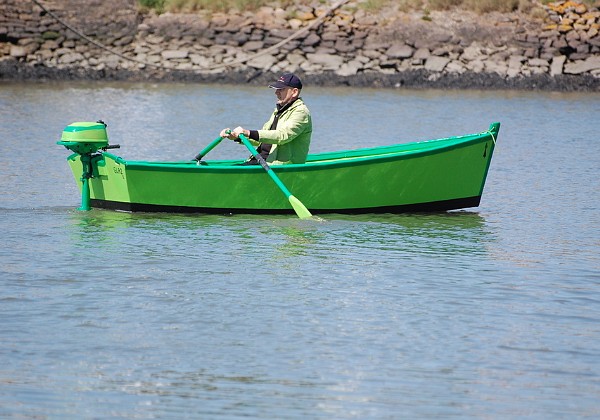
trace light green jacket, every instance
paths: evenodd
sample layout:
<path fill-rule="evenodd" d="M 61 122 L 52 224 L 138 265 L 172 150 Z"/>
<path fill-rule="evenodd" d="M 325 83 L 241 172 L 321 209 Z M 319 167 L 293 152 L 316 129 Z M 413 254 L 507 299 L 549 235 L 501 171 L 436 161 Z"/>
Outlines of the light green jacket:
<path fill-rule="evenodd" d="M 264 125 L 262 130 L 258 130 L 259 136 L 259 142 L 273 145 L 267 160 L 269 163 L 276 164 L 305 163 L 309 149 L 312 132 L 312 122 L 309 110 L 301 98 L 298 98 L 279 118 L 276 130 L 269 130 L 277 110 L 274 111 L 269 120 Z"/>

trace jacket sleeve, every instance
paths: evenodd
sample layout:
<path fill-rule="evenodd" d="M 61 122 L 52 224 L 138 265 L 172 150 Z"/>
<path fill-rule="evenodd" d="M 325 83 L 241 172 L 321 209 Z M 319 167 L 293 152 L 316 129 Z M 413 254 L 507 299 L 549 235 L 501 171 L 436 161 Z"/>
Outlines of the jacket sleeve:
<path fill-rule="evenodd" d="M 279 121 L 277 129 L 273 130 L 261 129 L 263 130 L 258 130 L 260 142 L 269 144 L 282 145 L 287 143 L 293 140 L 305 131 L 310 122 L 310 115 L 307 108 L 305 106 L 301 106 L 292 110 L 292 111 L 288 118 Z M 267 122 L 264 127 L 270 126 Z"/>

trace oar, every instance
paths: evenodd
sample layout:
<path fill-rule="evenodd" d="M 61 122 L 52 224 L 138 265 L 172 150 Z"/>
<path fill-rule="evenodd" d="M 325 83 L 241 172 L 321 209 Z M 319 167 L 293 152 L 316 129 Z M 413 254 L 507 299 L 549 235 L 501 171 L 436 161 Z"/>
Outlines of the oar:
<path fill-rule="evenodd" d="M 219 137 L 213 141 L 201 151 L 199 152 L 193 160 L 195 160 L 199 163 L 201 159 L 219 144 L 224 138 L 225 137 Z"/>
<path fill-rule="evenodd" d="M 285 194 L 294 210 L 300 219 L 310 218 L 312 215 L 309 210 L 305 207 L 301 201 L 291 194 L 291 193 L 285 186 L 279 178 L 270 167 L 261 155 L 253 148 L 251 144 L 243 133 L 238 136 L 251 153 L 270 176 L 275 183 L 281 190 Z"/>

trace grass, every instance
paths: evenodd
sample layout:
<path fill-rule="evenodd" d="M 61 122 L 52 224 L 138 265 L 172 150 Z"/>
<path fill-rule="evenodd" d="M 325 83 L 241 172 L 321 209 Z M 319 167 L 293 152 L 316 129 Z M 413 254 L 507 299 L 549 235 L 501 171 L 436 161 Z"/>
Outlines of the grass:
<path fill-rule="evenodd" d="M 181 0 L 137 0 L 141 7 L 147 9 L 153 9 L 160 13 L 167 11 L 175 12 L 182 11 L 194 11 L 205 10 L 209 12 L 226 12 L 230 10 L 247 11 L 245 10 L 253 11 L 263 6 L 273 4 L 277 4 L 285 8 L 299 2 L 291 0 L 281 0 L 274 3 L 273 0 Z M 301 0 L 300 3 L 305 4 L 313 3 L 308 0 Z"/>
<path fill-rule="evenodd" d="M 532 0 L 365 0 L 358 5 L 367 12 L 377 12 L 388 6 L 396 6 L 400 11 L 417 10 L 446 10 L 457 8 L 483 13 L 496 11 L 501 12 L 509 12 L 516 11 L 529 12 L 536 8 L 537 1 Z M 253 11 L 263 6 L 275 4 L 285 9 L 298 4 L 310 5 L 315 3 L 315 0 L 280 0 L 276 1 L 270 0 L 137 0 L 141 7 L 145 9 L 153 9 L 160 13 L 167 11 L 175 12 L 184 11 L 195 11 L 204 10 L 210 12 L 226 12 L 230 10 Z M 585 5 L 592 6 L 597 4 L 599 0 L 579 0 Z M 541 0 L 541 4 L 548 4 L 553 0 Z M 316 0 L 317 3 L 326 4 L 326 0 Z"/>

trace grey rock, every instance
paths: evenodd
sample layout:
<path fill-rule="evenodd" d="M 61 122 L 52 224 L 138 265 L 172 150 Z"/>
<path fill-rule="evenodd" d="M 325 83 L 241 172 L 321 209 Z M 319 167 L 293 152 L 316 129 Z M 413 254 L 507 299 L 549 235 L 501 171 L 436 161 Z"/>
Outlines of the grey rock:
<path fill-rule="evenodd" d="M 471 45 L 467 47 L 466 47 L 463 52 L 461 56 L 462 60 L 465 61 L 474 61 L 479 59 L 484 55 L 482 52 L 480 47 L 476 45 Z"/>
<path fill-rule="evenodd" d="M 550 74 L 551 76 L 555 76 L 559 75 L 563 73 L 564 63 L 565 63 L 567 58 L 565 55 L 561 55 L 553 58 L 552 61 L 550 69 Z"/>
<path fill-rule="evenodd" d="M 412 57 L 414 52 L 413 48 L 404 43 L 396 43 L 389 48 L 385 53 L 386 56 L 391 59 L 404 59 Z"/>
<path fill-rule="evenodd" d="M 267 54 L 262 56 L 255 58 L 247 62 L 247 65 L 254 68 L 266 70 L 269 70 L 277 61 L 276 57 Z"/>
<path fill-rule="evenodd" d="M 418 59 L 425 60 L 429 58 L 431 54 L 428 48 L 420 48 L 414 53 L 413 57 L 414 59 Z"/>
<path fill-rule="evenodd" d="M 336 70 L 340 68 L 343 63 L 343 58 L 332 54 L 315 53 L 313 54 L 307 54 L 307 58 L 311 63 L 320 65 L 326 70 Z"/>
<path fill-rule="evenodd" d="M 456 73 L 461 74 L 465 72 L 467 70 L 463 64 L 459 61 L 450 61 L 445 68 L 445 71 L 449 73 Z"/>
<path fill-rule="evenodd" d="M 68 53 L 63 55 L 59 58 L 58 62 L 62 64 L 70 64 L 82 61 L 85 57 L 81 54 L 76 52 L 71 52 L 73 53 Z"/>
<path fill-rule="evenodd" d="M 243 50 L 248 51 L 258 51 L 264 48 L 264 42 L 262 41 L 249 41 L 242 46 Z"/>
<path fill-rule="evenodd" d="M 197 54 L 190 54 L 190 59 L 192 63 L 193 64 L 202 68 L 211 66 L 211 62 L 209 58 L 205 56 Z"/>
<path fill-rule="evenodd" d="M 353 51 L 356 49 L 354 45 L 346 40 L 347 39 L 340 38 L 342 39 L 338 39 L 335 43 L 334 48 L 335 49 L 339 52 L 345 53 Z"/>
<path fill-rule="evenodd" d="M 442 72 L 446 66 L 450 61 L 450 59 L 446 57 L 432 56 L 431 56 L 426 60 L 425 65 L 425 69 L 429 71 L 438 72 Z"/>
<path fill-rule="evenodd" d="M 353 60 L 347 63 L 343 63 L 340 68 L 335 71 L 336 74 L 340 76 L 352 76 L 357 74 L 362 68 L 362 64 L 357 60 Z"/>
<path fill-rule="evenodd" d="M 313 46 L 313 47 L 319 44 L 321 40 L 319 36 L 313 32 L 312 32 L 302 41 L 302 45 L 307 46 Z"/>
<path fill-rule="evenodd" d="M 535 67 L 549 67 L 549 62 L 546 60 L 539 58 L 533 58 L 535 59 L 530 59 L 528 62 L 529 65 Z"/>
<path fill-rule="evenodd" d="M 11 45 L 10 48 L 10 56 L 18 58 L 27 56 L 27 51 L 25 47 L 16 45 Z"/>
<path fill-rule="evenodd" d="M 166 50 L 161 53 L 162 58 L 166 60 L 178 59 L 182 59 L 187 58 L 189 53 L 188 50 Z"/>
<path fill-rule="evenodd" d="M 503 77 L 507 75 L 508 69 L 509 68 L 506 62 L 501 62 L 491 61 L 489 60 L 484 63 L 485 65 L 485 70 L 489 73 L 494 73 L 498 74 Z"/>
<path fill-rule="evenodd" d="M 584 60 L 576 61 L 572 63 L 567 63 L 564 67 L 564 73 L 571 74 L 580 74 L 600 69 L 600 56 L 591 56 Z"/>

